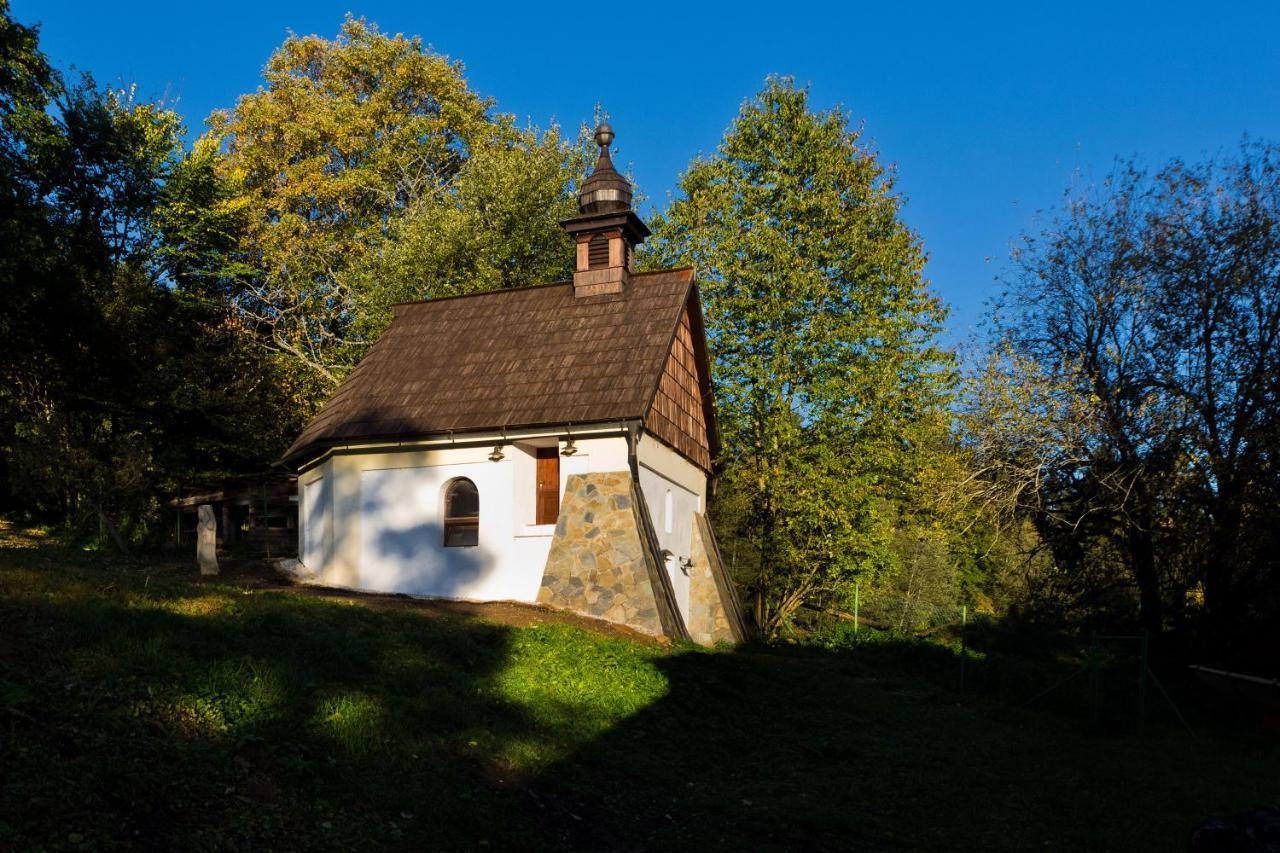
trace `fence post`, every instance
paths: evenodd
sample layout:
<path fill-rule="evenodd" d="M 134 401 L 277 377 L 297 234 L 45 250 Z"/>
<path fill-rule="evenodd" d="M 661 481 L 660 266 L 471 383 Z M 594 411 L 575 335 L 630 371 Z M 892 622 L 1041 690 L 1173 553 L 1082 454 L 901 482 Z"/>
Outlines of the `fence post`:
<path fill-rule="evenodd" d="M 1099 705 L 1100 699 L 1099 693 L 1100 689 L 1098 665 L 1098 636 L 1096 630 L 1091 633 L 1089 658 L 1091 689 L 1091 719 L 1094 724 L 1098 723 L 1100 716 L 1100 709 Z"/>
<path fill-rule="evenodd" d="M 854 621 L 854 630 L 855 638 L 859 631 L 859 627 L 860 585 L 860 581 L 855 580 L 854 613 L 853 611 Z"/>
<path fill-rule="evenodd" d="M 960 694 L 963 698 L 965 691 L 965 669 L 967 654 L 967 605 L 962 605 L 962 620 L 960 636 L 961 643 L 960 666 Z"/>
<path fill-rule="evenodd" d="M 1144 631 L 1141 640 L 1140 666 L 1138 700 L 1139 725 L 1140 731 L 1145 731 L 1145 713 L 1148 670 L 1149 666 L 1148 659 L 1148 632 Z"/>
<path fill-rule="evenodd" d="M 268 511 L 267 488 L 266 482 L 264 480 L 262 493 L 263 499 L 263 508 L 262 529 L 266 545 L 266 556 L 269 561 L 271 557 L 269 516 Z"/>

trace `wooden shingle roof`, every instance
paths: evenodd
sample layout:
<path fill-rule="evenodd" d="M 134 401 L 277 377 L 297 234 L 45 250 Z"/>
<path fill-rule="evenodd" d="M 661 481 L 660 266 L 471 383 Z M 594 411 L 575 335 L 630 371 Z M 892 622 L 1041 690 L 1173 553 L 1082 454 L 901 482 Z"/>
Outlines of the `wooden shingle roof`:
<path fill-rule="evenodd" d="M 693 270 L 681 269 L 634 275 L 622 294 L 576 298 L 572 283 L 561 283 L 398 305 L 391 325 L 288 450 L 284 458 L 295 465 L 333 445 L 370 440 L 408 439 L 456 431 L 587 423 L 643 418 L 652 402 L 693 285 Z"/>

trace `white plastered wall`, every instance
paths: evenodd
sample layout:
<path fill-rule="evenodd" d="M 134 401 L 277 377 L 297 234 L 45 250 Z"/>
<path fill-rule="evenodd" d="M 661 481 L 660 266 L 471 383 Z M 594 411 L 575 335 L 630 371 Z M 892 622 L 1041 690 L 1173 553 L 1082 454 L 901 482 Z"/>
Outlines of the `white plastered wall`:
<path fill-rule="evenodd" d="M 640 483 L 661 547 L 671 555 L 667 561 L 667 569 L 681 614 L 687 622 L 689 617 L 689 577 L 681 562 L 691 558 L 694 515 L 704 509 L 708 478 L 701 469 L 652 436 L 642 433 L 637 449 Z"/>
<path fill-rule="evenodd" d="M 332 479 L 330 466 L 326 463 L 308 472 L 300 479 L 299 495 L 300 519 L 299 558 L 304 565 L 317 571 L 328 562 L 331 553 L 332 507 Z"/>
<path fill-rule="evenodd" d="M 555 525 L 535 525 L 535 446 L 556 446 L 562 451 L 565 444 L 553 435 L 505 445 L 501 462 L 488 459 L 493 445 L 460 446 L 335 454 L 302 475 L 301 558 L 324 584 L 371 590 L 475 600 L 535 601 Z M 479 544 L 475 547 L 443 548 L 443 496 L 448 483 L 459 476 L 474 481 L 480 496 Z M 627 470 L 627 445 L 624 435 L 576 439 L 576 454 L 560 457 L 560 494 L 569 474 Z"/>

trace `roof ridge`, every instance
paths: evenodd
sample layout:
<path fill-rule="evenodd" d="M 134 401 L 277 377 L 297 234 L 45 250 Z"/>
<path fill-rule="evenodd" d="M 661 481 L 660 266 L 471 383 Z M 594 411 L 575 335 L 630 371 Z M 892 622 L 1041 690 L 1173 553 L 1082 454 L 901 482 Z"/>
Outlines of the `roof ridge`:
<path fill-rule="evenodd" d="M 501 287 L 491 290 L 420 299 L 399 301 L 391 304 L 392 308 L 425 304 L 506 293 L 520 292 L 566 285 L 570 285 L 572 281 L 564 280 L 565 281 L 550 282 L 507 288 Z"/>
<path fill-rule="evenodd" d="M 489 296 L 506 293 L 513 293 L 553 287 L 571 285 L 572 280 L 564 280 L 509 288 L 499 288 L 491 290 L 414 300 L 408 300 L 392 303 L 391 308 L 419 305 L 470 298 Z M 684 272 L 692 272 L 695 268 L 691 266 L 667 268 L 656 270 L 651 270 L 630 275 L 633 279 L 665 274 Z"/>

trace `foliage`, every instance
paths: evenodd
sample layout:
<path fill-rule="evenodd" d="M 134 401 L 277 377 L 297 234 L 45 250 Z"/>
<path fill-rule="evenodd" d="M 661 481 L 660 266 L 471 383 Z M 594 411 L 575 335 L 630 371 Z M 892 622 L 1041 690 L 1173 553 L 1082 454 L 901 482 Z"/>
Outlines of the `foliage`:
<path fill-rule="evenodd" d="M 459 64 L 424 47 L 420 39 L 386 35 L 361 19 L 347 18 L 337 39 L 291 35 L 267 62 L 265 87 L 211 117 L 211 134 L 198 150 L 201 180 L 214 180 L 215 205 L 175 212 L 175 229 L 194 235 L 193 246 L 208 245 L 205 235 L 235 234 L 234 250 L 218 257 L 205 276 L 229 283 L 239 315 L 279 354 L 302 389 L 300 404 L 313 407 L 349 369 L 387 324 L 393 302 L 561 279 L 568 275 L 572 252 L 557 222 L 572 213 L 573 186 L 584 170 L 583 147 L 566 145 L 555 128 L 544 133 L 521 127 L 468 87 Z"/>
<path fill-rule="evenodd" d="M 572 212 L 572 185 L 583 169 L 582 146 L 566 144 L 557 133 L 522 129 L 468 89 L 457 64 L 423 49 L 419 40 L 385 36 L 362 21 L 348 20 L 338 41 L 291 36 L 270 61 L 266 87 L 213 119 L 213 131 L 184 151 L 181 118 L 169 108 L 138 100 L 132 90 L 101 89 L 87 76 L 68 85 L 39 54 L 36 31 L 13 22 L 5 4 L 0 20 L 0 173 L 7 213 L 1 226 L 10 251 L 0 261 L 8 302 L 0 324 L 0 488 L 5 504 L 84 532 L 92 520 L 122 548 L 153 536 L 158 496 L 186 483 L 257 471 L 272 463 L 320 398 L 386 324 L 394 301 L 563 277 L 573 254 L 556 221 Z"/>
<path fill-rule="evenodd" d="M 1 846 L 219 850 L 395 848 L 784 850 L 831 849 L 1010 851 L 1044 848 L 1144 851 L 1176 849 L 1200 818 L 1273 795 L 1276 745 L 1223 728 L 1192 739 L 1159 729 L 1142 736 L 1098 738 L 1056 715 L 996 706 L 957 704 L 954 686 L 935 687 L 927 652 L 951 682 L 955 657 L 937 645 L 870 642 L 831 651 L 776 647 L 717 653 L 628 642 L 559 624 L 508 625 L 447 615 L 382 597 L 328 597 L 303 588 L 264 588 L 263 578 L 230 576 L 203 583 L 184 569 L 142 563 L 105 565 L 0 527 L 0 682 Z M 1116 809 L 1115 791 L 1129 791 L 1126 808 Z"/>
<path fill-rule="evenodd" d="M 1236 155 L 1193 164 L 1175 160 L 1152 174 L 1126 163 L 1094 192 L 1074 196 L 1042 232 L 1027 237 L 1016 258 L 1020 272 L 998 318 L 1000 345 L 1050 380 L 1036 389 L 1014 371 L 1001 378 L 1034 394 L 1055 452 L 1040 459 L 1036 485 L 1039 526 L 1059 562 L 1077 576 L 1079 594 L 1096 596 L 1107 580 L 1095 570 L 1109 562 L 1118 569 L 1109 580 L 1132 586 L 1129 607 L 1137 606 L 1148 631 L 1197 628 L 1204 648 L 1226 656 L 1262 640 L 1276 609 L 1266 596 L 1276 578 L 1275 526 L 1270 511 L 1280 483 L 1275 469 L 1280 401 L 1280 147 L 1245 142 Z"/>
<path fill-rule="evenodd" d="M 949 382 L 949 357 L 934 344 L 945 312 L 922 281 L 924 255 L 917 238 L 898 218 L 900 203 L 890 177 L 840 111 L 813 112 L 806 92 L 787 79 L 771 78 L 762 92 L 744 106 L 713 157 L 696 161 L 680 180 L 681 195 L 654 224 L 648 263 L 696 266 L 705 305 L 719 415 L 726 451 L 723 486 L 735 531 L 755 550 L 755 615 L 767 632 L 775 633 L 804 602 L 843 597 L 855 577 L 891 567 L 898 508 L 924 465 L 929 443 L 946 431 L 942 411 Z"/>
<path fill-rule="evenodd" d="M 0 75 L 4 104 L 2 178 L 11 215 L 4 220 L 12 249 L 0 266 L 7 303 L 0 333 L 0 492 L 27 512 L 80 528 L 94 518 L 121 548 L 148 535 L 157 492 L 184 478 L 263 465 L 280 449 L 280 436 L 296 423 L 273 406 L 273 378 L 222 304 L 172 285 L 160 260 L 163 234 L 156 220 L 180 156 L 181 119 L 161 106 L 136 100 L 131 90 L 102 90 L 88 76 L 69 84 L 48 68 L 29 29 L 23 38 L 1 38 L 7 49 L 27 51 L 0 64 L 35 71 Z M 0 17 L 8 34 L 22 29 L 7 17 Z"/>

